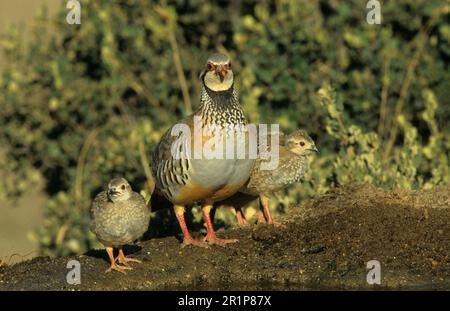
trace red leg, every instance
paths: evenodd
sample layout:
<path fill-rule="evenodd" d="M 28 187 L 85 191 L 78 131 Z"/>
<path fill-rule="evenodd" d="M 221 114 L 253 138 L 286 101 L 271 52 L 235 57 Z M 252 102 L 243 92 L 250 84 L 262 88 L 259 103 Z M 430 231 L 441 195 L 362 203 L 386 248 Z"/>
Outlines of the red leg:
<path fill-rule="evenodd" d="M 184 214 L 185 210 L 184 206 L 178 205 L 174 205 L 174 208 L 176 216 L 180 226 L 183 233 L 184 239 L 183 238 L 182 248 L 188 245 L 191 245 L 203 247 L 208 247 L 208 244 L 202 241 L 200 241 L 193 239 L 187 227 L 185 220 Z"/>
<path fill-rule="evenodd" d="M 273 220 L 269 207 L 269 201 L 270 201 L 268 197 L 264 195 L 260 195 L 260 209 L 262 206 L 262 212 L 261 209 L 259 215 L 258 219 L 258 223 L 262 222 L 262 218 L 264 217 L 266 221 L 267 224 L 278 226 L 282 226 L 282 224 L 278 222 Z"/>
<path fill-rule="evenodd" d="M 243 212 L 241 207 L 235 207 L 236 215 L 236 220 L 238 225 L 240 226 L 247 225 L 248 222 L 247 221 L 244 212 Z"/>
<path fill-rule="evenodd" d="M 119 247 L 119 254 L 117 258 L 116 259 L 118 262 L 126 266 L 129 266 L 128 262 L 131 262 L 142 263 L 142 261 L 138 259 L 127 257 L 124 255 L 122 247 Z"/>
<path fill-rule="evenodd" d="M 261 223 L 266 222 L 265 216 L 263 211 L 261 209 L 258 213 L 257 224 L 263 224 Z"/>
<path fill-rule="evenodd" d="M 220 239 L 216 236 L 212 223 L 210 215 L 210 211 L 212 207 L 212 205 L 210 204 L 207 204 L 203 205 L 202 210 L 203 215 L 207 228 L 208 232 L 204 240 L 210 244 L 215 244 L 223 246 L 230 243 L 234 243 L 238 241 L 237 239 Z"/>
<path fill-rule="evenodd" d="M 106 247 L 106 250 L 110 260 L 111 264 L 110 268 L 105 271 L 105 272 L 109 272 L 113 270 L 115 270 L 125 274 L 126 272 L 123 270 L 129 270 L 133 269 L 131 267 L 123 266 L 116 264 L 113 251 L 113 247 Z"/>

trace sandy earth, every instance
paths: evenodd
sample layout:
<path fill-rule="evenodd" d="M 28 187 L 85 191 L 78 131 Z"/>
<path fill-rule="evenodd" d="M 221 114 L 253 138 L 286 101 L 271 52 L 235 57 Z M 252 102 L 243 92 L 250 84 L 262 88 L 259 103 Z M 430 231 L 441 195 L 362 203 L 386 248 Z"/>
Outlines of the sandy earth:
<path fill-rule="evenodd" d="M 366 280 L 368 260 L 378 260 L 381 265 L 381 284 L 376 288 L 393 289 L 450 289 L 450 186 L 422 192 L 400 191 L 388 192 L 366 185 L 358 186 L 354 185 L 336 189 L 318 198 L 290 208 L 288 214 L 281 219 L 285 227 L 277 228 L 266 225 L 251 225 L 244 228 L 234 228 L 226 231 L 220 230 L 218 235 L 239 239 L 238 243 L 225 247 L 216 246 L 206 249 L 188 247 L 181 250 L 177 237 L 166 237 L 140 242 L 138 246 L 128 247 L 127 252 L 143 260 L 143 264 L 134 264 L 135 269 L 124 275 L 118 272 L 104 273 L 108 266 L 104 250 L 95 250 L 80 256 L 53 258 L 36 258 L 16 265 L 0 267 L 0 290 L 132 290 L 179 290 L 183 289 L 234 290 L 248 289 L 253 290 L 356 289 L 374 289 L 373 285 L 368 285 Z M 77 259 L 81 264 L 81 284 L 74 286 L 66 283 L 67 261 Z"/>

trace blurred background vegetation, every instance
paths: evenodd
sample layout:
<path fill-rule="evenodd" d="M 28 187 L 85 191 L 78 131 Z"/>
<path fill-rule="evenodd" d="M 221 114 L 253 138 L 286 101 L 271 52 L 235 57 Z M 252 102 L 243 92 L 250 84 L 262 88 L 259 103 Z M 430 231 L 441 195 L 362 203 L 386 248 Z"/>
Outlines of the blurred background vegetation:
<path fill-rule="evenodd" d="M 148 195 L 148 158 L 160 137 L 169 126 L 196 108 L 199 101 L 200 84 L 198 76 L 208 54 L 214 51 L 226 53 L 232 58 L 240 100 L 251 123 L 279 123 L 282 130 L 288 132 L 298 127 L 306 129 L 316 141 L 321 153 L 312 160 L 311 169 L 304 183 L 291 187 L 272 201 L 272 208 L 282 212 L 290 204 L 324 193 L 328 188 L 352 182 L 366 182 L 388 189 L 395 187 L 417 189 L 449 184 L 450 178 L 450 69 L 450 2 L 442 0 L 415 0 L 381 1 L 382 25 L 369 25 L 366 21 L 366 1 L 356 0 L 188 1 L 104 0 L 100 1 L 81 1 L 81 25 L 67 25 L 65 2 L 57 15 L 49 15 L 45 9 L 39 10 L 31 29 L 31 39 L 25 42 L 17 28 L 1 35 L 0 44 L 4 61 L 0 70 L 0 175 L 8 177 L 0 179 L 0 198 L 13 201 L 43 181 L 49 198 L 45 206 L 45 223 L 31 235 L 44 255 L 62 255 L 82 252 L 99 245 L 89 228 L 89 208 L 92 198 L 114 175 L 124 175 L 132 184 L 134 189 Z M 167 210 L 154 215 L 151 235 L 173 234 L 173 220 Z M 225 224 L 232 223 L 233 215 L 229 209 L 218 209 L 217 218 Z M 194 208 L 192 220 L 200 219 Z"/>

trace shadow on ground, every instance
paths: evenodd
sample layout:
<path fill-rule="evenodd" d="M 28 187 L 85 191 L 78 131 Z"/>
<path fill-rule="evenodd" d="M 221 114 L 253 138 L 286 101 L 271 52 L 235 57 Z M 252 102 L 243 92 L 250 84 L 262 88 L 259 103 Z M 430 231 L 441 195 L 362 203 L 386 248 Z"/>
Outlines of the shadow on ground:
<path fill-rule="evenodd" d="M 366 185 L 355 185 L 335 189 L 322 196 L 298 206 L 291 207 L 282 221 L 286 225 L 280 229 L 265 225 L 219 230 L 218 235 L 239 239 L 238 243 L 226 247 L 196 248 L 181 248 L 178 240 L 174 237 L 155 238 L 141 243 L 136 247 L 127 248 L 126 251 L 143 260 L 143 264 L 134 264 L 135 269 L 124 275 L 118 272 L 104 273 L 108 266 L 104 252 L 96 250 L 80 256 L 52 258 L 40 257 L 11 266 L 0 267 L 0 290 L 67 290 L 71 289 L 90 290 L 183 290 L 187 289 L 228 290 L 271 290 L 336 289 L 374 289 L 366 283 L 367 261 L 378 260 L 381 264 L 381 289 L 450 289 L 450 188 L 446 187 L 419 192 L 400 190 L 388 192 Z M 67 263 L 71 258 L 81 261 L 81 285 L 72 286 L 66 283 Z"/>

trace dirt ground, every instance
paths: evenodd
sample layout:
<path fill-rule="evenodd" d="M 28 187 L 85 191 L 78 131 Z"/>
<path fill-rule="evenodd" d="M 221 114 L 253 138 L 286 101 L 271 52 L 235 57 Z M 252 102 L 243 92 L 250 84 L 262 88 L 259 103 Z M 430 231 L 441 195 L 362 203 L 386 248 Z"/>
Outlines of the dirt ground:
<path fill-rule="evenodd" d="M 335 189 L 318 198 L 290 208 L 288 214 L 281 219 L 285 226 L 280 228 L 264 225 L 255 225 L 218 231 L 219 236 L 239 239 L 238 243 L 224 247 L 214 246 L 209 249 L 189 248 L 181 249 L 177 238 L 171 237 L 148 240 L 126 250 L 142 260 L 143 264 L 134 264 L 135 269 L 124 275 L 118 272 L 104 273 L 108 266 L 104 250 L 96 250 L 80 256 L 52 258 L 40 257 L 10 266 L 0 267 L 0 290 L 7 290 L 241 290 L 376 289 L 450 289 L 450 187 L 441 188 L 419 192 L 400 190 L 388 192 L 366 185 L 355 185 Z M 75 258 L 81 262 L 81 285 L 70 285 L 66 284 L 67 262 Z M 366 283 L 367 270 L 366 265 L 369 260 L 378 260 L 381 265 L 381 285 L 374 287 Z"/>

